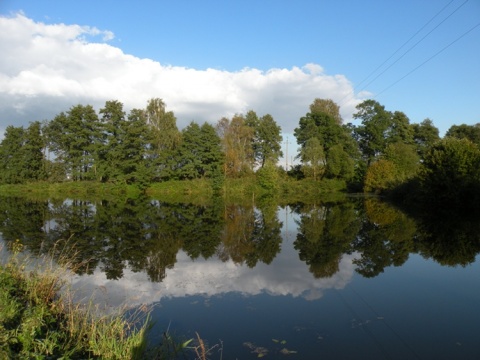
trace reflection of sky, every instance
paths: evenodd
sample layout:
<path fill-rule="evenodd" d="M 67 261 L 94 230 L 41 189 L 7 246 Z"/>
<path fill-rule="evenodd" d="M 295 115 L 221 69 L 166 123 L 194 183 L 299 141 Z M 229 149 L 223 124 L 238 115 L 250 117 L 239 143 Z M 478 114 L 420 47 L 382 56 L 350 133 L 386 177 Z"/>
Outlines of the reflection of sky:
<path fill-rule="evenodd" d="M 286 246 L 270 265 L 258 264 L 255 268 L 251 269 L 246 266 L 236 265 L 231 261 L 223 262 L 217 259 L 199 260 L 192 261 L 184 252 L 177 253 L 177 262 L 173 269 L 167 270 L 167 277 L 160 283 L 152 283 L 145 273 L 135 273 L 126 269 L 122 278 L 118 280 L 108 280 L 98 268 L 92 276 L 78 276 L 73 279 L 72 284 L 78 297 L 90 298 L 91 294 L 95 294 L 96 302 L 104 303 L 110 306 L 117 306 L 124 303 L 130 305 L 147 304 L 160 301 L 164 298 L 172 298 L 198 295 L 209 296 L 225 294 L 232 292 L 239 293 L 245 296 L 257 295 L 262 293 L 274 296 L 287 295 L 311 300 L 321 298 L 325 289 L 342 289 L 351 279 L 354 272 L 352 261 L 355 255 L 345 255 L 339 265 L 339 271 L 330 278 L 322 279 L 315 279 L 304 262 L 300 261 L 296 252 L 291 246 Z"/>
<path fill-rule="evenodd" d="M 253 268 L 236 264 L 231 260 L 224 262 L 216 258 L 191 260 L 189 256 L 182 251 L 177 254 L 177 261 L 172 269 L 166 269 L 166 276 L 161 283 L 152 283 L 145 272 L 136 273 L 126 268 L 123 272 L 123 278 L 116 280 L 108 280 L 100 268 L 96 269 L 92 275 L 77 276 L 72 277 L 72 286 L 78 300 L 82 299 L 86 301 L 91 300 L 93 295 L 96 303 L 110 307 L 114 307 L 125 304 L 129 306 L 154 303 L 167 298 L 175 298 L 201 295 L 206 297 L 231 293 L 235 293 L 247 296 L 266 294 L 273 296 L 289 296 L 313 300 L 322 297 L 324 291 L 328 289 L 343 289 L 350 281 L 354 272 L 352 261 L 357 255 L 344 255 L 339 265 L 339 271 L 330 278 L 316 279 L 308 270 L 308 266 L 299 259 L 298 252 L 293 248 L 297 227 L 295 220 L 296 215 L 288 209 L 279 209 L 278 218 L 283 224 L 282 232 L 283 236 L 281 251 L 269 265 L 260 262 Z"/>

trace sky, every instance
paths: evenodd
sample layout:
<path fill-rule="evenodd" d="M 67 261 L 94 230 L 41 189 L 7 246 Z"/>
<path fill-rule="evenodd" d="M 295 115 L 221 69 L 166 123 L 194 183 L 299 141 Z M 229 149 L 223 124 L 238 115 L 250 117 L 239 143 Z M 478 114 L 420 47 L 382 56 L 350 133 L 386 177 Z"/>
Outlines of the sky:
<path fill-rule="evenodd" d="M 391 111 L 403 111 L 414 124 L 430 118 L 443 135 L 452 125 L 480 123 L 480 0 L 323 0 L 302 0 L 292 1 L 254 0 L 232 1 L 204 0 L 149 1 L 99 0 L 0 0 L 0 139 L 8 125 L 26 126 L 33 121 L 48 120 L 78 104 L 91 105 L 98 110 L 109 100 L 122 101 L 127 112 L 133 108 L 144 108 L 150 98 L 161 98 L 176 116 L 179 130 L 193 121 L 215 123 L 220 119 L 253 110 L 260 116 L 271 114 L 282 129 L 284 154 L 289 143 L 288 162 L 296 150 L 293 132 L 315 98 L 332 99 L 339 105 L 344 123 L 360 124 L 353 117 L 356 105 L 366 99 L 374 99 Z"/>

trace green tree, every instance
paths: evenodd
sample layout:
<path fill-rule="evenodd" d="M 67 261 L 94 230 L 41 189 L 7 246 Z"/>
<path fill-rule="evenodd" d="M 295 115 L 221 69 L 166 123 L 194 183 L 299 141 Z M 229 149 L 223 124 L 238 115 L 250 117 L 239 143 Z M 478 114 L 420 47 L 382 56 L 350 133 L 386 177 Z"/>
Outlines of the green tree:
<path fill-rule="evenodd" d="M 176 117 L 172 111 L 166 111 L 166 106 L 162 99 L 157 98 L 151 98 L 148 102 L 146 109 L 146 116 L 149 127 L 152 134 L 152 157 L 157 168 L 156 175 L 156 179 L 167 179 L 171 177 L 175 167 L 175 162 L 174 160 L 175 152 L 181 142 L 181 134 L 176 125 Z"/>
<path fill-rule="evenodd" d="M 359 111 L 353 115 L 354 118 L 361 120 L 361 124 L 353 129 L 355 138 L 357 141 L 364 160 L 368 165 L 376 160 L 383 152 L 387 144 L 387 136 L 392 124 L 392 114 L 388 111 L 386 111 L 384 106 L 373 100 L 366 100 L 355 107 Z"/>
<path fill-rule="evenodd" d="M 24 181 L 22 174 L 23 170 L 23 149 L 25 137 L 25 131 L 23 127 L 16 127 L 9 125 L 6 129 L 4 136 L 4 138 L 0 144 L 0 179 L 2 183 L 7 183 L 11 184 L 20 183 Z"/>
<path fill-rule="evenodd" d="M 122 173 L 121 168 L 125 149 L 122 148 L 122 142 L 124 134 L 124 124 L 126 115 L 123 109 L 123 104 L 118 101 L 107 101 L 104 106 L 99 112 L 101 116 L 101 120 L 103 132 L 102 147 L 97 151 L 99 159 L 98 164 L 98 172 L 99 178 L 103 181 L 116 181 L 120 180 Z"/>
<path fill-rule="evenodd" d="M 281 135 L 281 129 L 270 114 L 267 114 L 259 118 L 257 116 L 255 112 L 249 111 L 246 116 L 245 124 L 253 128 L 254 135 L 252 141 L 253 153 L 256 163 L 262 168 L 268 161 L 276 163 L 283 154 L 281 150 L 281 143 L 283 139 Z"/>
<path fill-rule="evenodd" d="M 341 119 L 339 113 L 339 107 L 333 101 L 329 100 L 315 99 L 314 103 L 310 105 L 310 112 L 300 119 L 298 127 L 294 130 L 294 134 L 300 147 L 300 152 L 299 157 L 302 158 L 307 141 L 315 137 L 323 148 L 324 156 L 324 165 L 326 165 L 326 175 L 330 177 L 344 177 L 347 179 L 352 176 L 353 167 L 358 156 L 358 147 L 351 135 L 351 128 L 347 125 L 341 125 Z"/>
<path fill-rule="evenodd" d="M 253 164 L 254 160 L 252 144 L 254 136 L 254 129 L 246 123 L 245 117 L 242 115 L 234 115 L 230 121 L 228 118 L 223 118 L 216 124 L 217 133 L 220 138 L 225 160 L 224 165 L 224 173 L 226 177 L 239 177 L 253 172 Z"/>
<path fill-rule="evenodd" d="M 431 120 L 427 118 L 419 124 L 412 124 L 414 135 L 414 142 L 416 146 L 419 155 L 423 159 L 426 149 L 431 146 L 437 141 L 440 140 L 439 132 L 438 128 L 436 128 Z"/>
<path fill-rule="evenodd" d="M 206 177 L 211 178 L 214 174 L 216 168 L 220 169 L 223 164 L 223 155 L 221 151 L 220 139 L 217 134 L 215 129 L 212 125 L 205 123 L 200 127 L 197 123 L 191 122 L 182 132 L 182 143 L 179 148 L 177 154 L 177 163 L 176 176 L 181 179 L 190 179 Z"/>
<path fill-rule="evenodd" d="M 417 174 L 420 164 L 420 159 L 417 153 L 414 145 L 407 144 L 403 142 L 396 142 L 388 145 L 385 150 L 385 154 L 384 158 L 390 161 L 395 164 L 396 172 L 395 176 L 397 185 L 409 179 L 413 178 Z"/>
<path fill-rule="evenodd" d="M 325 156 L 323 148 L 318 138 L 313 137 L 306 141 L 305 148 L 302 148 L 300 154 L 303 165 L 303 171 L 307 176 L 311 176 L 315 180 L 324 173 L 325 161 Z"/>
<path fill-rule="evenodd" d="M 397 143 L 414 144 L 414 130 L 410 123 L 409 119 L 404 113 L 399 111 L 395 111 L 392 116 L 390 125 L 386 135 L 387 144 Z"/>
<path fill-rule="evenodd" d="M 364 187 L 364 192 L 374 192 L 378 193 L 382 192 L 386 190 L 390 190 L 397 184 L 396 173 L 397 175 L 397 170 L 396 166 L 393 162 L 388 160 L 381 159 L 369 165 L 366 173 Z"/>
<path fill-rule="evenodd" d="M 446 133 L 445 136 L 448 137 L 454 137 L 460 139 L 467 138 L 478 146 L 480 146 L 480 123 L 479 123 L 475 125 L 468 125 L 464 124 L 458 125 L 452 125 Z"/>
<path fill-rule="evenodd" d="M 328 151 L 327 155 L 326 176 L 333 178 L 340 178 L 344 179 L 349 180 L 354 176 L 355 168 L 355 163 L 352 157 L 345 151 L 341 145 L 338 144 L 331 147 Z"/>
<path fill-rule="evenodd" d="M 101 138 L 100 123 L 97 115 L 91 105 L 77 105 L 70 108 L 67 113 L 60 113 L 47 125 L 46 132 L 49 147 L 55 154 L 58 161 L 64 165 L 65 172 L 74 180 L 80 180 L 91 179 L 95 177 L 95 170 L 94 165 L 98 148 L 98 144 Z"/>
<path fill-rule="evenodd" d="M 340 108 L 333 100 L 329 99 L 322 99 L 316 98 L 310 106 L 310 113 L 325 113 L 331 116 L 335 121 L 339 125 L 341 125 L 343 120 L 340 114 Z"/>
<path fill-rule="evenodd" d="M 41 180 L 45 178 L 45 159 L 44 154 L 45 142 L 42 134 L 40 122 L 36 121 L 31 123 L 25 132 L 25 142 L 23 148 L 23 178 L 27 180 Z"/>
<path fill-rule="evenodd" d="M 459 139 L 451 137 L 446 137 L 436 143 L 427 150 L 420 172 L 420 180 L 425 199 L 428 203 L 437 203 L 467 209 L 470 207 L 478 207 L 478 202 L 480 199 L 480 151 L 478 147 L 468 139 Z"/>

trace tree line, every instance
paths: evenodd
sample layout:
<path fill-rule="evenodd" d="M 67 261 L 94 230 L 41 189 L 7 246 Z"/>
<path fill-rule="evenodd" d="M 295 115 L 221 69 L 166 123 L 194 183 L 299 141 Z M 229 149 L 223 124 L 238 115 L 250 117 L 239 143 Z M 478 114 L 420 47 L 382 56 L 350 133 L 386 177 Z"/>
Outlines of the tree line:
<path fill-rule="evenodd" d="M 390 111 L 375 100 L 365 100 L 357 106 L 353 117 L 359 124 L 343 123 L 338 105 L 330 99 L 315 99 L 304 116 L 300 118 L 294 134 L 299 146 L 298 159 L 300 164 L 284 171 L 277 164 L 281 155 L 282 131 L 270 113 L 259 117 L 253 110 L 227 118 L 222 118 L 214 125 L 209 123 L 199 124 L 193 121 L 180 132 L 174 112 L 167 110 L 163 99 L 153 98 L 148 101 L 145 109 L 133 109 L 127 115 L 120 101 L 108 101 L 97 113 L 91 105 L 77 105 L 55 116 L 52 120 L 32 122 L 27 128 L 8 126 L 0 146 L 0 183 L 13 184 L 44 180 L 55 182 L 69 180 L 135 184 L 144 188 L 153 182 L 203 178 L 212 179 L 213 187 L 220 188 L 225 178 L 239 178 L 255 174 L 264 187 L 275 188 L 275 183 L 281 174 L 300 179 L 336 179 L 345 181 L 351 191 L 387 192 L 415 182 L 423 189 L 441 197 L 453 193 L 463 198 L 458 192 L 466 190 L 466 194 L 478 189 L 480 181 L 480 125 L 453 125 L 442 140 L 432 120 L 426 119 L 419 123 L 411 123 L 407 115 L 400 111 Z"/>

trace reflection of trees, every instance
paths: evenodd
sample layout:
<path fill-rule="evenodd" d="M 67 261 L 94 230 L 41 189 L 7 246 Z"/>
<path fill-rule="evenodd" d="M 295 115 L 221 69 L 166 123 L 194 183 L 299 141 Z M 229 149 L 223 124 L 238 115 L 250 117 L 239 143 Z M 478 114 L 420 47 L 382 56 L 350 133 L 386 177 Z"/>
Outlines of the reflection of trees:
<path fill-rule="evenodd" d="M 48 201 L 38 201 L 28 200 L 12 197 L 3 197 L 0 201 L 0 231 L 4 240 L 8 243 L 19 239 L 23 244 L 40 249 L 43 242 L 46 236 L 44 225 L 48 218 Z"/>
<path fill-rule="evenodd" d="M 399 210 L 395 209 L 387 204 L 376 199 L 365 199 L 365 209 L 366 215 L 357 237 L 352 246 L 353 250 L 359 252 L 362 256 L 353 262 L 358 266 L 356 271 L 366 277 L 374 277 L 383 272 L 386 267 L 391 266 L 400 266 L 407 260 L 410 252 L 413 251 L 414 244 L 413 242 L 416 231 L 416 226 L 414 221 Z"/>
<path fill-rule="evenodd" d="M 358 231 L 360 223 L 353 204 L 347 202 L 342 204 L 314 205 L 310 205 L 301 207 L 297 207 L 296 211 L 300 213 L 300 218 L 298 221 L 298 230 L 297 237 L 294 243 L 295 249 L 299 251 L 299 256 L 301 260 L 306 262 L 310 270 L 316 278 L 331 277 L 339 270 L 339 263 L 343 254 L 349 251 L 351 243 L 355 237 Z"/>
<path fill-rule="evenodd" d="M 467 215 L 450 212 L 447 214 L 431 209 L 423 214 L 418 221 L 419 225 L 417 251 L 424 257 L 433 259 L 442 265 L 453 266 L 459 265 L 465 266 L 474 262 L 477 254 L 480 252 L 480 223 L 478 215 L 472 214 Z"/>
<path fill-rule="evenodd" d="M 260 208 L 235 205 L 229 205 L 224 208 L 224 215 L 225 223 L 224 228 L 221 234 L 222 246 L 218 253 L 219 257 L 224 261 L 230 259 L 238 264 L 246 263 L 250 267 L 254 267 L 258 261 L 268 264 L 270 264 L 280 250 L 280 245 L 282 241 L 281 232 L 282 223 L 278 219 L 276 211 L 276 206 L 272 207 L 267 204 L 262 204 Z"/>

